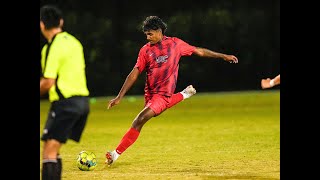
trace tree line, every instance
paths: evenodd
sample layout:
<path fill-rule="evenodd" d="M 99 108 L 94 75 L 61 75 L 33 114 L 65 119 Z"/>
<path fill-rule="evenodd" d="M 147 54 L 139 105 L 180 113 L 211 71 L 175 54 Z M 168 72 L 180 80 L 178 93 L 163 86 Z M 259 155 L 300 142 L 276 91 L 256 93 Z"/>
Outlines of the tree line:
<path fill-rule="evenodd" d="M 165 35 L 178 37 L 195 46 L 205 47 L 223 53 L 236 55 L 239 60 L 238 64 L 230 64 L 218 59 L 205 59 L 193 56 L 181 58 L 177 90 L 181 90 L 189 84 L 193 84 L 198 92 L 229 91 L 249 90 L 260 89 L 260 78 L 274 76 L 280 72 L 280 0 L 261 1 L 247 0 L 233 0 L 229 1 L 219 0 L 194 2 L 190 0 L 178 1 L 165 0 L 154 2 L 138 0 L 134 1 L 116 0 L 101 1 L 93 0 L 89 2 L 80 0 L 52 1 L 46 1 L 40 1 L 40 6 L 47 4 L 55 4 L 63 10 L 65 21 L 65 30 L 73 34 L 83 43 L 85 54 L 88 85 L 92 96 L 100 96 L 115 95 L 119 90 L 124 80 L 135 64 L 139 50 L 147 41 L 141 30 L 141 23 L 148 15 L 157 15 L 169 25 Z M 145 78 L 143 73 L 128 94 L 143 94 Z M 40 32 L 40 51 L 45 42 Z"/>

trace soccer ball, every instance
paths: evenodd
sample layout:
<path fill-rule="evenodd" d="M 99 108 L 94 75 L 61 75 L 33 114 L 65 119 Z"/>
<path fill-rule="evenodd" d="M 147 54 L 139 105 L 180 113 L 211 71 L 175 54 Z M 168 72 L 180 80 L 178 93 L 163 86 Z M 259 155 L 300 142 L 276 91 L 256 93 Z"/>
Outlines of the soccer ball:
<path fill-rule="evenodd" d="M 78 168 L 83 171 L 90 171 L 94 169 L 97 165 L 96 156 L 93 152 L 86 151 L 82 151 L 78 154 L 77 158 L 77 162 L 76 160 L 77 166 Z"/>

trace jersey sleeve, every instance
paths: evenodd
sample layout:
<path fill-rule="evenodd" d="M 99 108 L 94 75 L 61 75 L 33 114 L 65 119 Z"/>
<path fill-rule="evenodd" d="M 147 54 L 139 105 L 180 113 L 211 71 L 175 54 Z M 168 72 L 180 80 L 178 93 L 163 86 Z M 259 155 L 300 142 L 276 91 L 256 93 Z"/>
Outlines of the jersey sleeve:
<path fill-rule="evenodd" d="M 57 46 L 53 43 L 50 48 L 48 55 L 45 61 L 43 76 L 46 78 L 50 78 L 55 79 L 57 78 L 58 71 L 60 63 L 60 60 L 63 55 L 63 50 Z"/>
<path fill-rule="evenodd" d="M 176 41 L 178 45 L 180 50 L 181 56 L 188 56 L 192 55 L 192 54 L 195 50 L 196 47 L 189 44 L 182 40 L 178 38 L 175 38 L 175 42 Z"/>
<path fill-rule="evenodd" d="M 145 52 L 143 48 L 141 48 L 138 55 L 137 61 L 134 67 L 137 68 L 138 68 L 138 69 L 140 73 L 145 69 L 147 60 L 146 60 L 145 56 Z"/>

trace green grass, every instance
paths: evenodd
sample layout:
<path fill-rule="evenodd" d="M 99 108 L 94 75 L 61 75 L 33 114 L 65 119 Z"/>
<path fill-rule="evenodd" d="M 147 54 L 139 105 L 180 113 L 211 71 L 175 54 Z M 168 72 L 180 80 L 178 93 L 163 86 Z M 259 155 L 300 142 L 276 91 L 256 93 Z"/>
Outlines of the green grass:
<path fill-rule="evenodd" d="M 62 147 L 61 152 L 63 160 L 63 172 L 62 176 L 63 180 L 112 179 L 225 179 L 264 179 L 269 180 L 280 179 L 280 90 L 263 90 L 258 91 L 215 93 L 200 93 L 178 104 L 157 117 L 153 118 L 145 124 L 137 141 L 123 153 L 111 167 L 104 165 L 106 151 L 114 149 L 131 124 L 134 118 L 143 107 L 143 96 L 128 96 L 118 105 L 107 111 L 107 103 L 113 97 L 104 97 L 96 98 L 96 102 L 92 103 L 88 122 L 80 143 L 76 143 L 70 140 Z M 95 170 L 84 172 L 79 170 L 75 164 L 77 155 L 82 150 L 93 151 L 97 156 L 98 165 Z M 40 104 L 40 136 L 46 119 L 49 106 L 48 101 L 42 100 Z M 42 166 L 40 153 L 40 174 Z M 39 148 L 42 154 L 42 141 Z"/>

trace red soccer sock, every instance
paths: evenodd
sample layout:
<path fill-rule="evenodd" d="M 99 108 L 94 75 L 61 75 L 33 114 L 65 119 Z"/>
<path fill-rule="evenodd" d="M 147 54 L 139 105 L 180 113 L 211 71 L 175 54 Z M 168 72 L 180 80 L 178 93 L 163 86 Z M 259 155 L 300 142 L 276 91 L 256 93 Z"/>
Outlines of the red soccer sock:
<path fill-rule="evenodd" d="M 116 149 L 116 151 L 118 154 L 122 154 L 125 150 L 135 142 L 138 137 L 140 133 L 140 132 L 135 129 L 131 127 L 126 133 L 121 140 L 119 144 Z"/>
<path fill-rule="evenodd" d="M 182 101 L 183 99 L 183 95 L 179 92 L 180 93 L 173 94 L 171 98 L 171 102 L 169 103 L 168 108 L 169 108 Z"/>

